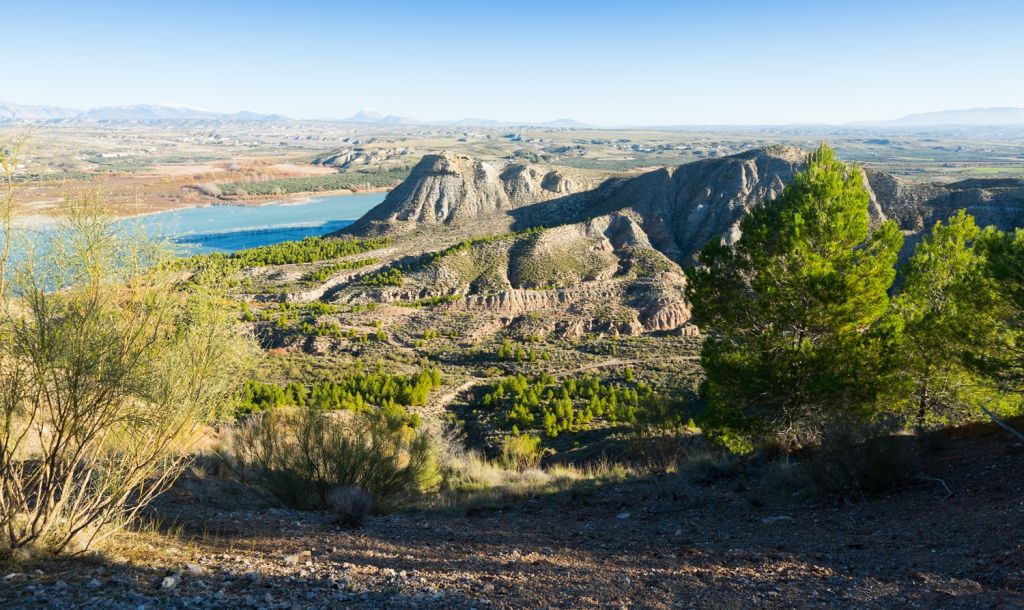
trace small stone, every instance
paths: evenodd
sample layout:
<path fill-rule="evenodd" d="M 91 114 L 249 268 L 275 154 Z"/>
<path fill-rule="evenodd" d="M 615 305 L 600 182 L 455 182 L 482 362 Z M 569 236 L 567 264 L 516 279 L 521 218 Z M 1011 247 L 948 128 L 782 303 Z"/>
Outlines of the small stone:
<path fill-rule="evenodd" d="M 617 518 L 623 520 L 628 519 L 631 517 L 631 513 L 627 512 L 622 512 L 617 515 Z"/>
<path fill-rule="evenodd" d="M 450 527 L 442 526 L 436 530 L 437 534 L 442 538 L 451 539 L 455 537 L 455 532 Z"/>
<path fill-rule="evenodd" d="M 261 575 L 257 572 L 248 572 L 243 575 L 243 579 L 247 581 L 248 583 L 253 584 L 259 584 L 261 581 Z"/>
<path fill-rule="evenodd" d="M 165 590 L 169 590 L 174 588 L 178 585 L 179 580 L 177 576 L 172 575 L 164 578 L 161 583 L 161 588 Z"/>
<path fill-rule="evenodd" d="M 761 524 L 771 524 L 781 522 L 794 522 L 794 518 L 790 516 L 786 515 L 780 515 L 776 516 L 772 516 L 761 519 Z"/>
<path fill-rule="evenodd" d="M 89 580 L 86 586 L 91 589 L 95 589 L 99 588 L 103 585 L 102 584 L 98 579 L 94 578 L 90 580 Z"/>
<path fill-rule="evenodd" d="M 193 575 L 197 575 L 201 574 L 202 569 L 199 565 L 191 563 L 185 565 L 187 572 Z"/>
<path fill-rule="evenodd" d="M 290 555 L 284 557 L 284 562 L 288 565 L 294 566 L 304 559 L 307 560 L 307 566 L 312 556 L 312 552 L 308 550 Z"/>

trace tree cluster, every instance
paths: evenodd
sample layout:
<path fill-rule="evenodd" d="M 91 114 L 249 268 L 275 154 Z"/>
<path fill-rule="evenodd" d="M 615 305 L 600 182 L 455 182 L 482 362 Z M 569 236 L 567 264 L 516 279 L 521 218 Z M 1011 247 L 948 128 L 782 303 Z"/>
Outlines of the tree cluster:
<path fill-rule="evenodd" d="M 1020 407 L 1020 386 L 1024 329 L 1021 324 L 1024 234 L 978 228 L 971 216 L 962 212 L 934 227 L 903 266 L 896 265 L 904 239 L 893 220 L 872 226 L 863 172 L 841 162 L 827 145 L 822 145 L 778 197 L 756 208 L 741 220 L 741 237 L 733 244 L 711 243 L 700 252 L 699 265 L 687 271 L 687 292 L 696 322 L 707 332 L 700 359 L 705 371 L 702 425 L 734 448 L 748 447 L 758 439 L 772 436 L 795 445 L 816 439 L 826 427 L 842 422 L 888 422 L 899 427 L 945 424 L 980 415 L 985 408 L 1010 412 Z"/>

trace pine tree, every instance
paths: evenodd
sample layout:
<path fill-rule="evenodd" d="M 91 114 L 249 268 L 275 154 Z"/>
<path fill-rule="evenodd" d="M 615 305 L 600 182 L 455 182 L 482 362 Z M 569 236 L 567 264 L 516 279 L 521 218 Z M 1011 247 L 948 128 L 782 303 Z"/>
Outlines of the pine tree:
<path fill-rule="evenodd" d="M 999 298 L 991 313 L 995 331 L 989 336 L 986 349 L 977 349 L 968 356 L 977 370 L 991 379 L 1005 390 L 1019 393 L 1024 391 L 1024 228 L 1007 234 L 989 228 L 979 237 L 977 247 L 986 258 L 986 273 L 995 283 Z"/>
<path fill-rule="evenodd" d="M 899 366 L 894 369 L 895 389 L 899 394 L 892 402 L 898 406 L 905 406 L 919 430 L 930 422 L 946 424 L 981 414 L 979 403 L 993 407 L 1007 399 L 988 388 L 981 377 L 965 360 L 964 353 L 986 351 L 996 327 L 990 314 L 999 301 L 997 284 L 987 272 L 987 258 L 974 246 L 981 232 L 970 215 L 962 210 L 945 223 L 937 222 L 931 233 L 918 244 L 912 257 L 902 269 L 903 285 L 894 303 L 893 312 L 902 328 L 898 353 Z"/>
<path fill-rule="evenodd" d="M 887 222 L 871 232 L 868 215 L 869 198 L 860 170 L 844 165 L 826 144 L 808 156 L 807 165 L 777 198 L 756 208 L 740 222 L 742 235 L 732 248 L 722 243 L 711 243 L 700 253 L 700 266 L 687 270 L 687 294 L 696 320 L 708 333 L 700 358 L 707 375 L 703 391 L 707 406 L 704 425 L 744 447 L 756 435 L 774 433 L 793 443 L 820 428 L 823 422 L 834 416 L 863 416 L 872 404 L 877 389 L 872 381 L 886 367 L 882 354 L 888 337 L 879 324 L 889 305 L 888 290 L 895 279 L 895 264 L 903 239 L 895 223 Z"/>

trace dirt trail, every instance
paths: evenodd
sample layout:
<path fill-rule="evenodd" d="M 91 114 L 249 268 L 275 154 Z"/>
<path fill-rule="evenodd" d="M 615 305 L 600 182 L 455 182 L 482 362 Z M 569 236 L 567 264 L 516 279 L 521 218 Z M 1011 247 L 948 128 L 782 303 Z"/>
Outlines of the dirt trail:
<path fill-rule="evenodd" d="M 626 359 L 612 358 L 603 361 L 585 364 L 578 367 L 557 373 L 552 376 L 558 378 L 576 374 L 587 371 L 594 370 L 616 366 L 626 366 L 648 362 L 650 359 Z M 699 362 L 700 357 L 696 355 L 688 355 L 663 358 L 658 361 L 664 363 L 673 362 Z"/>

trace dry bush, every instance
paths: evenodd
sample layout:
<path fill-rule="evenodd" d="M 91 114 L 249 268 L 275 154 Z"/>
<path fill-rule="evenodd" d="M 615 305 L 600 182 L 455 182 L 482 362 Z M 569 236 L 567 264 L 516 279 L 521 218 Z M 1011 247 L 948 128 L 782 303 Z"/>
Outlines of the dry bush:
<path fill-rule="evenodd" d="M 364 413 L 328 412 L 302 407 L 298 408 L 282 408 L 249 416 L 235 430 L 227 446 L 227 457 L 240 476 L 267 491 L 287 505 L 302 509 L 327 508 L 329 491 L 340 486 L 354 486 L 368 493 L 378 511 L 387 511 L 409 503 L 425 491 L 435 488 L 439 481 L 436 454 L 427 435 L 408 426 L 404 418 L 400 420 L 379 411 Z"/>
<path fill-rule="evenodd" d="M 500 460 L 493 462 L 486 459 L 476 451 L 466 451 L 459 439 L 451 430 L 434 440 L 439 449 L 439 460 L 442 477 L 441 493 L 431 498 L 430 506 L 434 508 L 455 509 L 469 511 L 490 507 L 504 506 L 526 498 L 566 491 L 578 486 L 596 482 L 618 482 L 636 474 L 623 466 L 605 461 L 595 461 L 583 467 L 576 467 L 569 465 L 555 465 L 543 470 L 537 467 L 520 469 L 503 467 Z"/>
<path fill-rule="evenodd" d="M 361 525 L 365 518 L 371 514 L 373 509 L 373 502 L 371 497 L 359 487 L 349 485 L 334 487 L 327 492 L 326 503 L 328 510 L 336 516 L 341 524 L 356 528 Z"/>
<path fill-rule="evenodd" d="M 720 447 L 714 447 L 707 443 L 694 443 L 684 451 L 681 459 L 678 463 L 678 471 L 684 480 L 701 485 L 711 485 L 719 481 L 735 478 L 740 473 L 740 463 L 736 457 Z"/>
<path fill-rule="evenodd" d="M 797 471 L 806 488 L 814 495 L 828 499 L 846 501 L 856 501 L 892 490 L 906 483 L 917 472 L 917 462 L 913 437 L 884 434 L 859 433 L 846 429 L 839 429 L 827 433 L 823 440 L 821 448 L 809 459 L 800 465 Z"/>
<path fill-rule="evenodd" d="M 173 482 L 185 466 L 188 447 L 198 427 L 215 416 L 232 394 L 248 346 L 231 321 L 208 295 L 181 293 L 155 269 L 166 253 L 158 244 L 128 235 L 102 216 L 96 195 L 78 198 L 69 215 L 44 243 L 26 244 L 10 268 L 13 273 L 0 310 L 0 527 L 4 552 L 33 546 L 55 552 L 82 551 L 133 520 L 144 506 Z"/>

